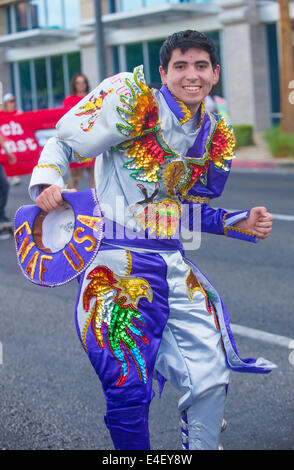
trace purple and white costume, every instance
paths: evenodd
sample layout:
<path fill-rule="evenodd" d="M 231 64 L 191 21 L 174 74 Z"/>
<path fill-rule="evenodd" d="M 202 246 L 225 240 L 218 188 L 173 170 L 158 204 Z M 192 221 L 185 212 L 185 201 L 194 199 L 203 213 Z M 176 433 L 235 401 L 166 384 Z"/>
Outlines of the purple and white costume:
<path fill-rule="evenodd" d="M 106 79 L 57 123 L 57 137 L 49 140 L 32 175 L 29 192 L 34 201 L 45 183 L 64 187 L 63 176 L 67 173 L 69 162 L 97 156 L 95 168 L 96 190 L 64 195 L 74 210 L 74 220 L 85 225 L 74 225 L 75 235 L 67 242 L 72 251 L 57 250 L 64 262 L 69 264 L 73 273 L 67 273 L 68 280 L 78 275 L 79 293 L 76 305 L 76 322 L 79 338 L 102 383 L 107 405 L 105 420 L 116 449 L 150 449 L 148 425 L 148 409 L 153 396 L 152 379 L 156 370 L 161 390 L 166 379 L 183 393 L 178 405 L 183 421 L 184 449 L 217 449 L 230 371 L 269 373 L 275 365 L 264 359 L 240 359 L 230 328 L 228 314 L 219 294 L 202 272 L 186 258 L 179 237 L 182 228 L 194 230 L 200 227 L 204 231 L 255 242 L 254 236 L 235 228 L 233 224 L 248 216 L 248 211 L 233 213 L 209 207 L 209 200 L 221 194 L 228 176 L 233 155 L 234 139 L 230 128 L 223 119 L 206 112 L 203 105 L 193 120 L 188 109 L 163 86 L 161 90 L 150 90 L 145 83 L 141 66 L 132 73 L 122 73 Z M 39 285 L 52 285 L 54 270 L 39 268 L 39 258 L 25 266 L 25 256 L 30 240 L 21 248 L 24 239 L 19 231 L 16 241 L 24 272 Z M 16 226 L 22 226 L 27 216 L 21 214 Z M 92 202 L 84 212 L 82 204 L 89 204 L 89 196 Z M 101 234 L 102 213 L 105 230 Z"/>

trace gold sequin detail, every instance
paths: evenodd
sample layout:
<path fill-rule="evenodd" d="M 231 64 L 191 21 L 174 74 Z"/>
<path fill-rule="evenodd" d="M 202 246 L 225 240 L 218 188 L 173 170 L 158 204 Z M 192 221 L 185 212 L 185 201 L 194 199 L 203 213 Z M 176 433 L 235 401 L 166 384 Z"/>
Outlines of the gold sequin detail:
<path fill-rule="evenodd" d="M 187 292 L 188 297 L 191 302 L 193 301 L 194 294 L 197 290 L 198 291 L 202 292 L 205 296 L 207 295 L 201 284 L 198 280 L 193 272 L 190 267 L 189 273 L 186 278 Z"/>
<path fill-rule="evenodd" d="M 182 101 L 178 99 L 174 96 L 175 101 L 176 101 L 181 109 L 181 110 L 184 114 L 184 117 L 179 119 L 180 124 L 182 125 L 188 121 L 192 118 L 192 116 L 191 112 L 187 107 Z"/>
<path fill-rule="evenodd" d="M 125 277 L 130 276 L 130 275 L 132 268 L 132 260 L 131 255 L 129 250 L 126 251 L 127 261 L 127 269 Z"/>
<path fill-rule="evenodd" d="M 176 201 L 168 199 L 165 199 L 161 201 L 156 203 L 150 203 L 137 215 L 133 218 L 145 229 L 148 229 L 150 234 L 156 233 L 156 237 L 163 238 L 170 238 L 175 235 L 178 228 L 181 215 L 181 205 Z"/>
<path fill-rule="evenodd" d="M 191 111 L 188 108 L 182 101 L 175 97 L 174 98 L 175 100 L 178 104 L 184 114 L 185 114 L 184 117 L 179 119 L 180 124 L 182 125 L 190 120 L 192 117 Z M 201 109 L 201 115 L 200 120 L 196 127 L 196 129 L 200 128 L 203 122 L 205 114 L 205 103 L 203 99 L 200 105 Z"/>
<path fill-rule="evenodd" d="M 128 119 L 129 124 L 131 125 L 133 129 L 129 135 L 135 135 L 137 136 L 141 134 L 146 124 L 146 114 L 154 111 L 155 107 L 157 113 L 157 108 L 152 94 L 150 89 L 146 85 L 146 84 L 141 81 L 139 85 L 143 93 L 138 94 L 136 99 L 133 103 L 133 110 L 132 115 Z"/>
<path fill-rule="evenodd" d="M 210 315 L 213 314 L 214 318 L 215 325 L 217 330 L 220 330 L 220 328 L 216 311 L 215 307 L 212 301 L 209 296 L 209 293 L 205 290 L 200 282 L 190 267 L 189 273 L 186 278 L 187 292 L 188 297 L 191 302 L 193 301 L 193 298 L 196 291 L 200 291 L 205 297 L 206 307 L 207 311 Z"/>
<path fill-rule="evenodd" d="M 196 129 L 200 128 L 203 122 L 205 114 L 205 104 L 204 99 L 201 103 L 201 115 L 200 120 L 196 127 Z"/>
<path fill-rule="evenodd" d="M 222 118 L 217 124 L 214 134 L 210 151 L 212 155 L 212 159 L 215 166 L 221 169 L 227 169 L 227 161 L 234 159 L 234 155 L 235 139 L 232 130 Z"/>
<path fill-rule="evenodd" d="M 135 137 L 131 140 L 128 140 L 111 149 L 116 150 L 123 150 L 131 160 L 124 163 L 123 167 L 133 172 L 129 175 L 136 180 L 151 183 L 155 183 L 159 181 L 159 170 L 164 163 L 166 158 L 171 158 L 176 155 L 170 148 L 166 148 L 161 141 L 159 134 L 158 109 L 157 104 L 152 92 L 144 82 L 140 75 L 142 72 L 141 67 L 136 67 L 134 74 L 134 79 L 136 86 L 129 80 L 125 78 L 125 82 L 133 99 L 130 100 L 127 95 L 123 95 L 119 98 L 124 107 L 117 106 L 117 112 L 123 122 L 116 125 L 119 132 L 128 137 Z"/>
<path fill-rule="evenodd" d="M 228 230 L 232 230 L 235 231 L 251 236 L 255 237 L 252 232 L 248 231 L 246 231 L 237 227 L 233 226 L 225 226 L 225 222 L 226 218 L 229 214 L 230 213 L 225 213 L 223 217 L 223 225 L 224 235 L 228 236 Z"/>
<path fill-rule="evenodd" d="M 176 189 L 177 185 L 185 173 L 185 168 L 183 162 L 179 161 L 177 161 L 169 163 L 164 171 L 164 184 L 168 195 L 174 197 L 176 196 Z"/>
<path fill-rule="evenodd" d="M 210 203 L 210 198 L 208 197 L 204 197 L 191 195 L 187 195 L 184 197 L 182 197 L 182 200 L 185 200 L 193 202 L 193 203 L 208 204 Z"/>
<path fill-rule="evenodd" d="M 88 162 L 92 160 L 92 158 L 82 157 L 78 152 L 74 151 L 74 155 L 79 162 L 82 163 Z"/>

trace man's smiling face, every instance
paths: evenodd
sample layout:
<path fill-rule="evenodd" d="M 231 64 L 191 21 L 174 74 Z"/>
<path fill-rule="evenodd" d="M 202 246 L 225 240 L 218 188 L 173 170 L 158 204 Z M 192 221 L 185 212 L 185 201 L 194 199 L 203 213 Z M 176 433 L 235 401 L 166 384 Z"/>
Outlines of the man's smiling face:
<path fill-rule="evenodd" d="M 173 50 L 166 72 L 160 65 L 160 71 L 162 83 L 167 86 L 171 93 L 185 104 L 194 116 L 198 109 L 202 101 L 210 92 L 213 86 L 216 85 L 219 79 L 220 67 L 218 64 L 213 70 L 210 58 L 209 53 L 203 50 L 191 48 L 184 52 L 181 52 L 181 49 L 177 48 Z"/>

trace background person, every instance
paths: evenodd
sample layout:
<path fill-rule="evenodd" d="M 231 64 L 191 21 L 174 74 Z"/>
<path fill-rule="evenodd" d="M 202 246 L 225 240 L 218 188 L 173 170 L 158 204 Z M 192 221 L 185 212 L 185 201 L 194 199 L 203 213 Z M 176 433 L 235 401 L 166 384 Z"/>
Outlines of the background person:
<path fill-rule="evenodd" d="M 16 106 L 16 101 L 15 96 L 11 93 L 9 92 L 4 95 L 3 100 L 2 110 L 0 110 L 0 118 L 4 118 L 11 119 L 11 117 L 16 115 L 20 113 L 21 112 Z M 17 176 L 12 176 L 5 179 L 10 183 L 8 184 L 13 185 L 20 184 L 21 180 L 21 178 Z M 4 150 L 6 154 L 10 159 L 9 154 L 9 153 L 3 145 L 4 141 L 2 136 L 1 138 L 1 148 L 4 148 Z M 15 158 L 14 154 L 12 158 Z"/>
<path fill-rule="evenodd" d="M 9 92 L 4 95 L 3 100 L 2 110 L 0 110 L 0 115 L 1 117 L 5 115 L 7 115 L 7 117 L 10 117 L 21 112 L 16 106 L 16 101 L 15 96 L 11 93 Z"/>
<path fill-rule="evenodd" d="M 5 209 L 7 202 L 9 191 L 9 183 L 7 178 L 2 164 L 0 164 L 0 240 L 3 239 L 9 238 L 9 234 L 8 230 L 12 225 L 12 221 L 6 216 Z M 10 153 L 6 148 L 4 140 L 0 133 L 0 145 L 1 149 L 3 149 L 11 164 L 15 164 L 17 160 L 14 154 Z"/>

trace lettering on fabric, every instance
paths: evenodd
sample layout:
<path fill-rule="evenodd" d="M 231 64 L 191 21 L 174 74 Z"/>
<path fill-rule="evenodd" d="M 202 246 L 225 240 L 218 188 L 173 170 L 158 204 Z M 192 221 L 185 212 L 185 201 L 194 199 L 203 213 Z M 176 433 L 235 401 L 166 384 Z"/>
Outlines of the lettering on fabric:
<path fill-rule="evenodd" d="M 57 284 L 65 282 L 63 278 L 72 278 L 83 269 L 95 250 L 100 239 L 95 235 L 101 228 L 102 218 L 81 214 L 76 217 L 75 228 L 70 242 L 62 249 L 54 253 L 49 250 L 43 251 L 37 246 L 31 227 L 28 221 L 24 221 L 14 232 L 18 260 L 25 274 L 31 280 L 39 284 L 45 283 L 52 284 Z"/>

